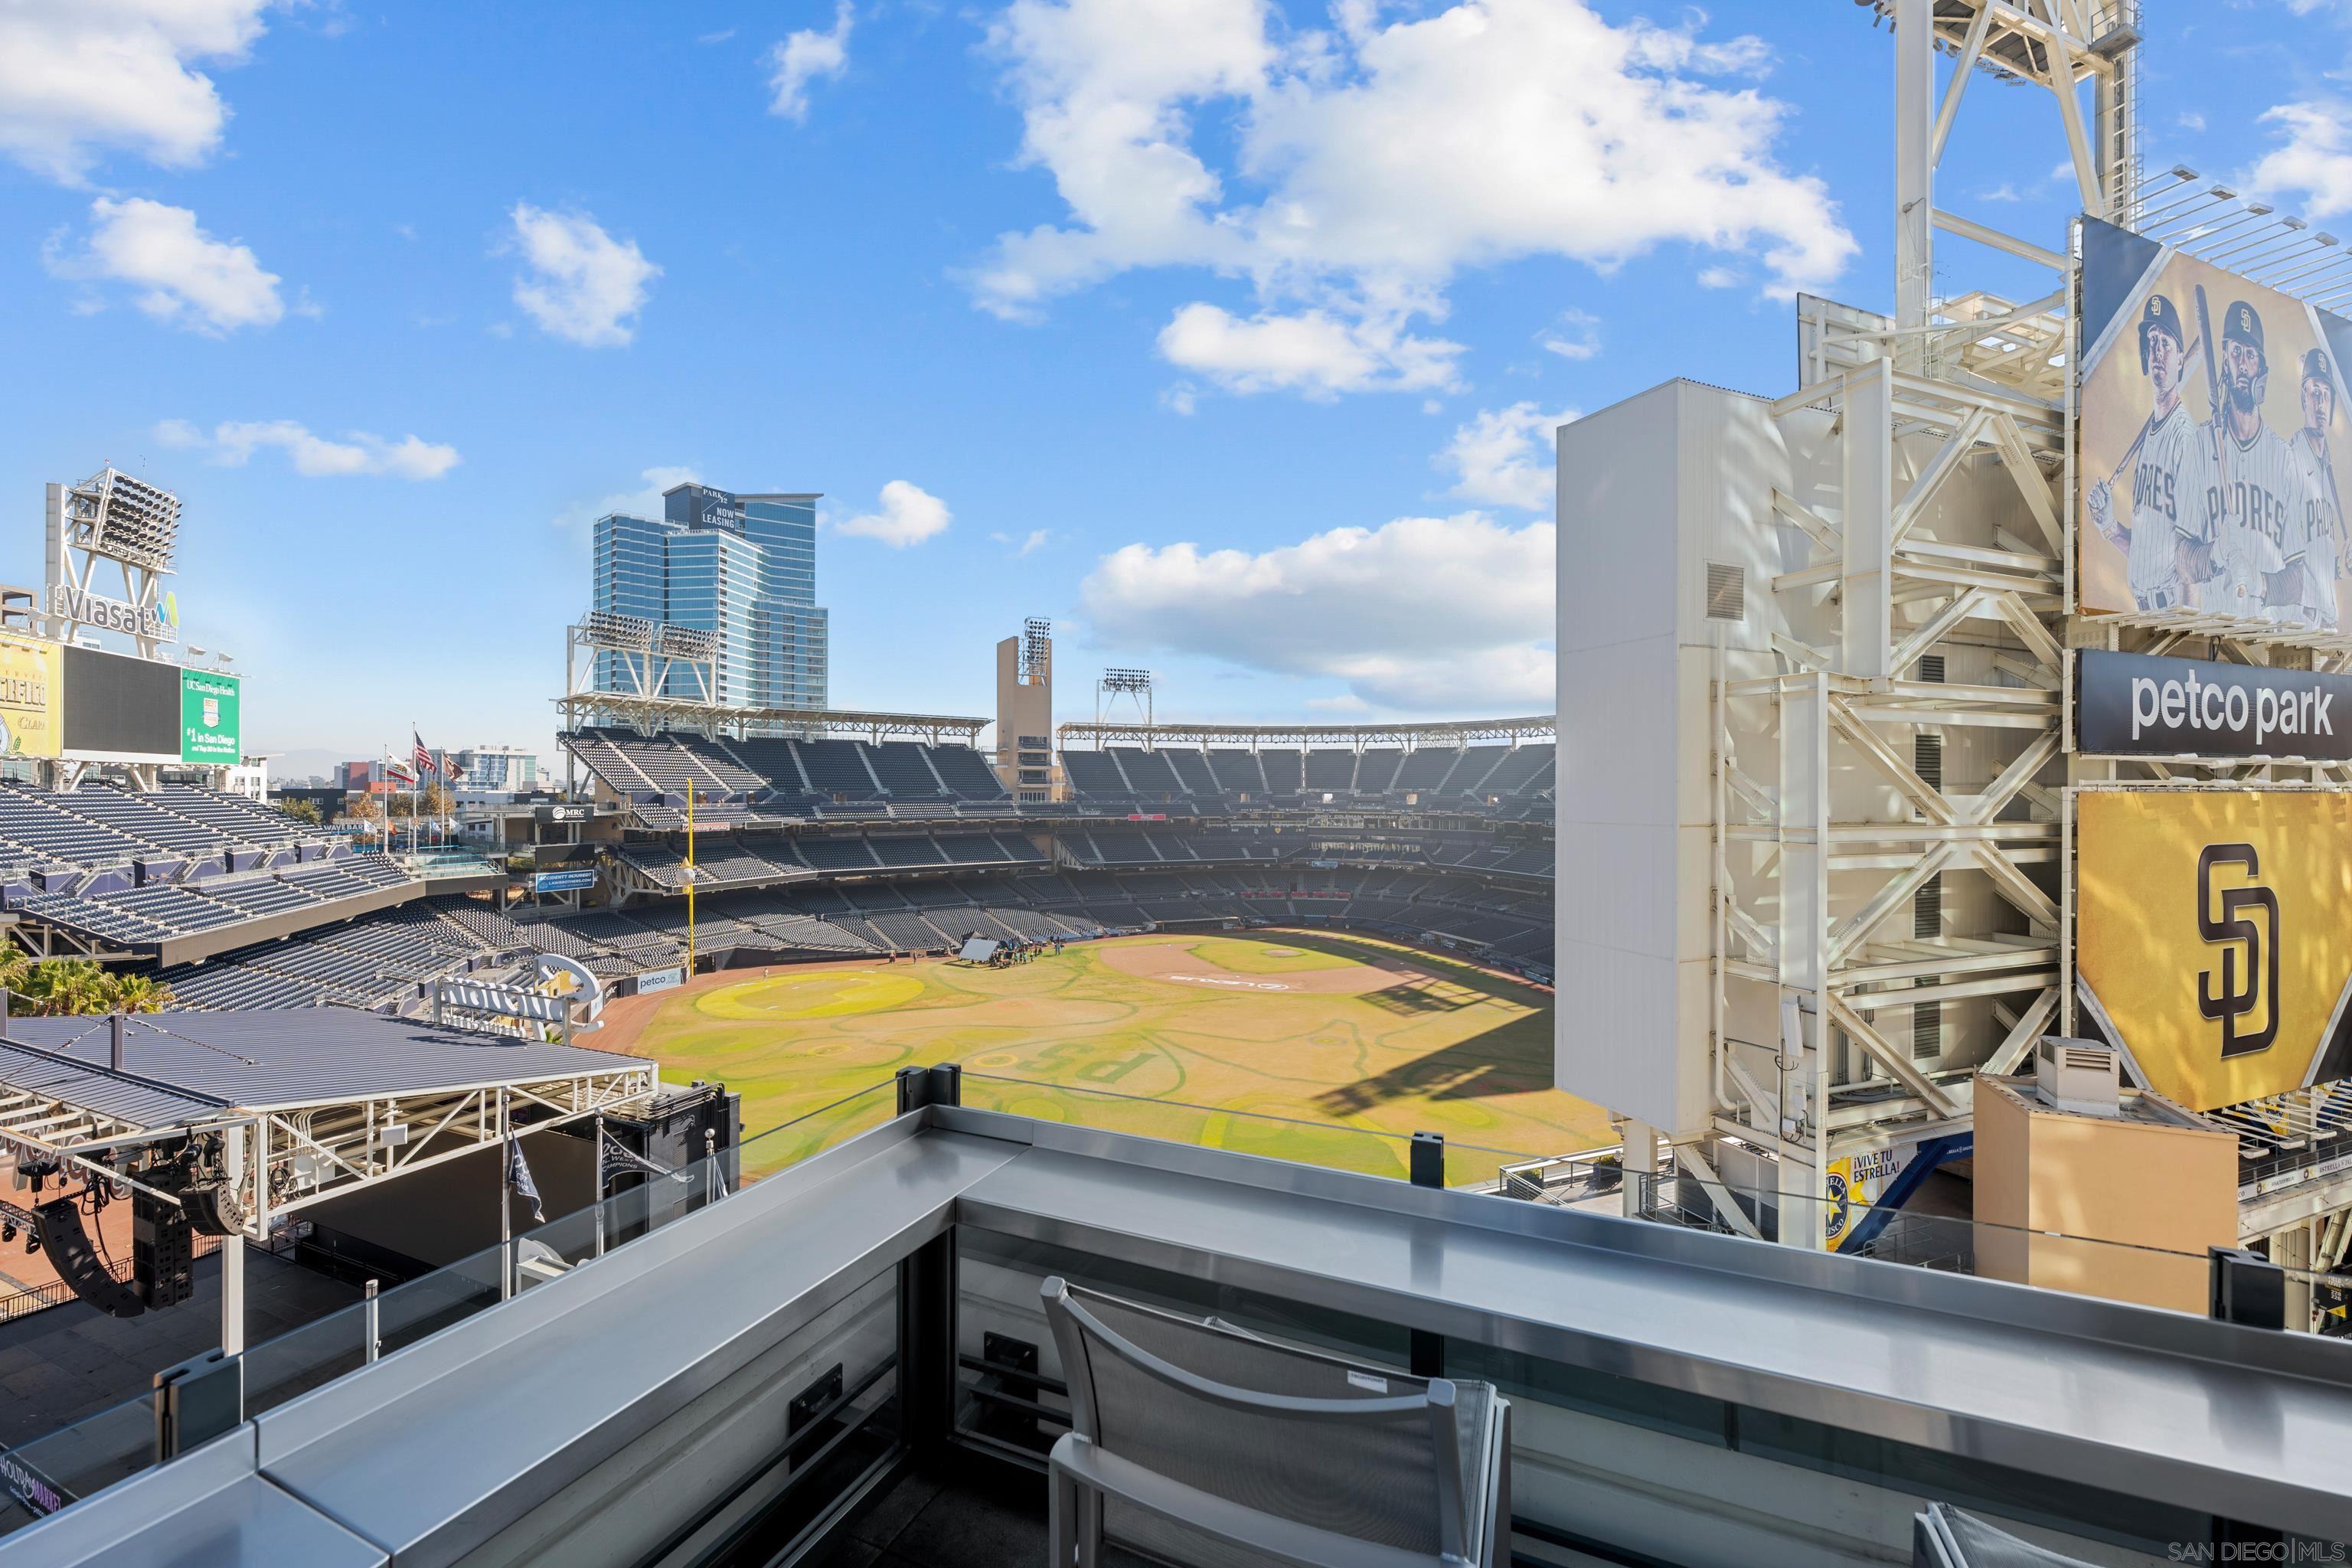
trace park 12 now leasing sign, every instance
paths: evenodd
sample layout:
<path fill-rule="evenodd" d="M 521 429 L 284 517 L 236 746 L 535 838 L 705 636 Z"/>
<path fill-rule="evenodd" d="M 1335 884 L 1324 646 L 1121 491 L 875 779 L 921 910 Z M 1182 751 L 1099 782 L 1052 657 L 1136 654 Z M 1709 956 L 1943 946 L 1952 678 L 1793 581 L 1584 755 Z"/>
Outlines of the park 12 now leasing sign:
<path fill-rule="evenodd" d="M 2098 650 L 2083 650 L 2078 666 L 2075 700 L 2078 749 L 2085 753 L 2291 758 L 2316 761 L 2352 761 L 2352 677 Z"/>

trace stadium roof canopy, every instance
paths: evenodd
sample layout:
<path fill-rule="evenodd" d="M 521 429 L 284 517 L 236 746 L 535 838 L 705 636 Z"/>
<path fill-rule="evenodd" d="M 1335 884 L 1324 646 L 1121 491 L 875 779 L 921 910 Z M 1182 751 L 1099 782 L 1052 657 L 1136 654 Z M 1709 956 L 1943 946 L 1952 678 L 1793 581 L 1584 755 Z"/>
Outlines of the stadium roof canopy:
<path fill-rule="evenodd" d="M 890 735 L 915 738 L 937 744 L 951 741 L 972 745 L 991 720 L 972 717 L 887 713 L 830 709 L 751 708 L 709 703 L 683 698 L 640 696 L 611 691 L 583 691 L 556 700 L 567 731 L 594 725 L 627 728 L 647 735 L 663 730 L 741 735 L 755 731 L 795 733 L 844 732 L 861 734 L 877 742 Z"/>
<path fill-rule="evenodd" d="M 1057 726 L 1058 744 L 1190 744 L 1253 747 L 1265 744 L 1321 744 L 1360 749 L 1368 745 L 1458 746 L 1475 742 L 1520 742 L 1550 740 L 1556 737 L 1556 715 L 1390 723 L 1290 724 L 1206 724 L 1178 721 L 1069 721 Z"/>
<path fill-rule="evenodd" d="M 270 1175 L 269 1211 L 279 1213 L 362 1183 L 451 1158 L 518 1131 L 631 1106 L 654 1093 L 658 1077 L 653 1061 L 584 1047 L 436 1027 L 377 1014 L 328 1007 L 283 1011 L 185 1013 L 124 1017 L 121 1066 L 114 1067 L 110 1017 L 9 1018 L 0 1040 L 0 1152 L 20 1159 L 63 1159 L 92 1175 L 88 1157 L 195 1131 L 251 1131 Z"/>

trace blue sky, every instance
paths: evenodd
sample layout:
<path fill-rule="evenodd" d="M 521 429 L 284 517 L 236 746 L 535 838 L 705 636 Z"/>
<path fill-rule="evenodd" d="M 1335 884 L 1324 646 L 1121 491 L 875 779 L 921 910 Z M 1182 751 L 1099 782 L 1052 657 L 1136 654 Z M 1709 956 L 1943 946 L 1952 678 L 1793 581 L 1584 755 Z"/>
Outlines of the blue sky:
<path fill-rule="evenodd" d="M 1168 716 L 1282 719 L 1540 711 L 1549 705 L 1549 428 L 1675 374 L 1767 393 L 1793 384 L 1792 288 L 1887 304 L 1889 40 L 1859 9 L 1830 0 L 1689 7 L 1556 0 L 1434 3 L 1113 0 L 513 5 L 198 0 L 0 0 L 0 282 L 11 362 L 0 415 L 0 580 L 37 579 L 41 486 L 113 463 L 178 489 L 185 504 L 178 593 L 190 637 L 238 656 L 250 745 L 364 755 L 417 722 L 433 743 L 549 742 L 565 625 L 587 602 L 586 521 L 688 473 L 728 489 L 824 491 L 819 567 L 837 705 L 987 714 L 993 641 L 1040 613 L 1060 626 L 1061 717 L 1085 717 L 1100 666 L 1152 667 Z M 2184 161 L 2325 220 L 2352 210 L 2352 4 L 2149 4 L 2147 166 Z M 1938 201 L 2053 246 L 2074 203 L 2047 99 L 1988 84 L 1973 95 Z M 1948 244 L 1938 288 L 2046 289 L 2032 271 Z"/>

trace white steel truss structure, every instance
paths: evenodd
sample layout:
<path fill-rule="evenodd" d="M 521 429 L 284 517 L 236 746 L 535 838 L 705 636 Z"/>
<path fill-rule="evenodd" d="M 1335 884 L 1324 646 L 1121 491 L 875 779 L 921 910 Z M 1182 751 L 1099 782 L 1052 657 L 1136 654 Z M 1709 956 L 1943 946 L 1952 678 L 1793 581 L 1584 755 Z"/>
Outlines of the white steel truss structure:
<path fill-rule="evenodd" d="M 608 697 L 617 701 L 667 700 L 711 705 L 716 689 L 717 642 L 713 633 L 593 609 L 566 629 L 566 703 Z M 599 690 L 597 682 L 605 671 L 615 672 L 623 684 L 617 689 Z M 672 686 L 682 681 L 688 689 L 674 693 Z"/>
<path fill-rule="evenodd" d="M 1830 1171 L 1843 1158 L 1968 1130 L 1974 1071 L 2011 1071 L 2064 1007 L 2063 734 L 2068 678 L 2071 259 L 2064 251 L 2009 235 L 1936 205 L 1934 169 L 1969 122 L 1960 112 L 1972 83 L 1989 75 L 2044 89 L 2085 210 L 2129 224 L 2139 210 L 2135 19 L 2126 6 L 2078 0 L 1874 0 L 1894 26 L 1896 60 L 1896 312 L 1890 318 L 1810 299 L 1800 302 L 1803 386 L 1770 408 L 1791 449 L 1808 453 L 1815 483 L 1771 495 L 1769 526 L 1801 557 L 1773 576 L 1769 672 L 1717 658 L 1714 689 L 1714 1031 L 1716 1161 L 1759 1149 L 1780 1194 L 1780 1239 L 1819 1247 L 1833 1210 Z M 1977 289 L 1935 297 L 1935 237 L 1953 236 L 2048 268 L 2048 290 L 2020 300 Z M 1685 1145 L 1676 1157 L 1712 1188 L 1708 1150 Z M 1951 58 L 1938 91 L 1937 53 Z"/>

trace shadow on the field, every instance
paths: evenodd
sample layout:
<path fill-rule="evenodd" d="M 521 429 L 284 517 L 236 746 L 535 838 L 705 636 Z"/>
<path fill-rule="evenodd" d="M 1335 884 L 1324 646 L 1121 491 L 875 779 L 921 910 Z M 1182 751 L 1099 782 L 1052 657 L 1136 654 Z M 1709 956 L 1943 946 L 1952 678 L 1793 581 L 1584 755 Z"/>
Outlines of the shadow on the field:
<path fill-rule="evenodd" d="M 1516 1026 L 1507 1024 L 1422 1056 L 1376 1075 L 1326 1089 L 1315 1098 L 1318 1108 L 1330 1114 L 1344 1115 L 1364 1112 L 1399 1100 L 1422 1098 L 1433 1100 L 1475 1100 L 1540 1091 L 1553 1088 L 1549 1060 L 1522 1042 L 1514 1052 L 1526 1061 L 1497 1060 L 1499 1053 L 1514 1048 L 1495 1038 Z"/>
<path fill-rule="evenodd" d="M 1439 986 L 1459 988 L 1474 994 L 1436 1005 L 1405 1005 L 1397 1010 L 1417 1012 L 1444 1010 L 1469 1005 L 1481 999 L 1494 999 L 1529 1008 L 1542 1004 L 1525 984 L 1476 969 L 1468 963 L 1414 949 L 1375 946 L 1307 929 L 1281 928 L 1263 931 L 1223 933 L 1226 937 L 1294 948 L 1387 969 L 1410 965 L 1435 967 L 1443 973 L 1387 993 L 1365 994 L 1360 999 L 1379 1005 L 1377 998 L 1402 990 Z"/>
<path fill-rule="evenodd" d="M 1475 1005 L 1481 998 L 1440 982 L 1423 981 L 1361 994 L 1355 999 L 1374 1009 L 1407 1016 L 1420 1016 L 1456 1011 Z"/>

